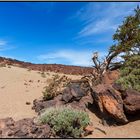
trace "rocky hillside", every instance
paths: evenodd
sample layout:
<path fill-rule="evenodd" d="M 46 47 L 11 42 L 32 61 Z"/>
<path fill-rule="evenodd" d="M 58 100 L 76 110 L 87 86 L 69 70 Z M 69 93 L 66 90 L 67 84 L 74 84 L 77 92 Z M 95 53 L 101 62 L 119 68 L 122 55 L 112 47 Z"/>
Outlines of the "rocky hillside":
<path fill-rule="evenodd" d="M 0 64 L 4 64 L 17 66 L 25 68 L 28 68 L 30 70 L 36 70 L 44 72 L 45 71 L 57 72 L 66 74 L 81 75 L 85 75 L 90 74 L 93 70 L 93 68 L 92 67 L 88 67 L 72 66 L 67 65 L 55 64 L 35 64 L 27 62 L 25 62 L 13 59 L 8 58 L 0 57 Z"/>

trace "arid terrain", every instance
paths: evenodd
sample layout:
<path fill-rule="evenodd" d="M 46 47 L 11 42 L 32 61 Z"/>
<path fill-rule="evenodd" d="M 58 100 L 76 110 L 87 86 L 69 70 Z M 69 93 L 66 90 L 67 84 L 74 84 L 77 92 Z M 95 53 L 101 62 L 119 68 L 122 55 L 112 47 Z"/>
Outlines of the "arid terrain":
<path fill-rule="evenodd" d="M 25 118 L 32 117 L 36 115 L 34 111 L 31 109 L 33 100 L 36 99 L 37 99 L 42 96 L 43 87 L 44 87 L 48 84 L 50 79 L 56 74 L 52 72 L 50 72 L 46 73 L 46 77 L 42 77 L 41 74 L 41 72 L 35 71 L 28 71 L 27 69 L 16 67 L 11 66 L 8 68 L 9 67 L 4 67 L 0 68 L 0 98 L 0 118 L 11 117 L 12 117 L 17 120 Z M 76 79 L 82 76 L 80 76 L 66 75 L 74 79 Z M 28 102 L 32 104 L 28 105 L 25 103 Z M 64 74 L 59 74 L 62 75 Z"/>
<path fill-rule="evenodd" d="M 53 2 L 38 2 L 34 4 L 30 2 L 0 3 L 0 30 L 1 28 L 0 37 L 0 138 L 30 138 L 39 138 L 43 139 L 56 138 L 60 139 L 79 138 L 140 138 L 140 2 L 107 2 L 105 3 L 88 1 L 83 3 L 63 2 L 59 3 Z"/>
<path fill-rule="evenodd" d="M 86 67 L 72 66 L 68 65 L 54 64 L 35 64 L 27 62 L 25 62 L 21 61 L 8 58 L 0 57 L 0 63 L 2 64 L 6 64 L 11 65 L 12 63 L 12 65 L 20 67 L 29 69 L 30 70 L 42 71 L 42 72 L 44 71 L 57 72 L 65 74 L 81 75 L 85 75 L 90 73 L 94 71 L 93 70 L 91 67 Z"/>
<path fill-rule="evenodd" d="M 8 65 L 4 67 L 0 67 L 0 119 L 4 118 L 11 117 L 15 120 L 19 120 L 25 118 L 31 118 L 37 116 L 37 112 L 36 114 L 34 110 L 32 110 L 33 102 L 34 99 L 38 99 L 42 97 L 42 92 L 44 87 L 49 84 L 50 81 L 54 75 L 58 74 L 54 72 L 45 72 L 45 76 L 42 76 L 41 72 L 27 69 L 28 68 L 24 68 L 13 66 Z M 96 109 L 92 111 L 94 112 L 89 112 L 89 115 L 93 124 L 95 128 L 97 127 L 104 131 L 105 131 L 106 134 L 105 134 L 97 129 L 94 129 L 94 130 L 91 135 L 86 136 L 86 138 L 118 138 L 136 138 L 140 137 L 140 121 L 139 119 L 135 119 L 131 122 L 125 125 L 117 126 L 103 126 L 97 114 L 98 111 Z M 79 75 L 66 75 L 70 78 L 74 80 L 75 79 L 79 79 L 82 77 Z M 59 74 L 61 76 L 65 74 Z M 140 118 L 139 115 L 138 118 Z"/>

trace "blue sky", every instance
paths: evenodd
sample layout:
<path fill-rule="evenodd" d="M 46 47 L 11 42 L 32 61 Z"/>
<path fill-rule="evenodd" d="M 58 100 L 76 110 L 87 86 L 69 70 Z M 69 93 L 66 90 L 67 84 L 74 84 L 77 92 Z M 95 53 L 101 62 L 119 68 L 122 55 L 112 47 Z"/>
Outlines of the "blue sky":
<path fill-rule="evenodd" d="M 93 51 L 99 51 L 100 56 L 102 57 L 107 53 L 108 49 L 113 43 L 112 36 L 117 28 L 122 22 L 124 18 L 128 15 L 133 14 L 133 9 L 138 5 L 140 5 L 140 2 L 0 2 L 0 56 L 8 57 L 30 62 L 37 63 L 52 63 L 72 65 L 87 66 L 92 65 L 91 57 Z"/>

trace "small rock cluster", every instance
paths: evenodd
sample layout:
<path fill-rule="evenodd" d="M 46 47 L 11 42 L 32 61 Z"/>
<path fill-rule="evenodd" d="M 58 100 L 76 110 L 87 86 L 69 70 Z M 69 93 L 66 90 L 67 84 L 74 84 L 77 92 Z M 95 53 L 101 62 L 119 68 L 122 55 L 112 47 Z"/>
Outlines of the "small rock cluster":
<path fill-rule="evenodd" d="M 46 124 L 44 125 L 40 124 L 42 125 L 37 124 L 34 122 L 34 118 L 30 119 L 24 119 L 17 121 L 15 121 L 11 118 L 6 118 L 4 119 L 0 119 L 0 138 L 49 138 L 51 135 L 51 130 L 50 126 Z"/>

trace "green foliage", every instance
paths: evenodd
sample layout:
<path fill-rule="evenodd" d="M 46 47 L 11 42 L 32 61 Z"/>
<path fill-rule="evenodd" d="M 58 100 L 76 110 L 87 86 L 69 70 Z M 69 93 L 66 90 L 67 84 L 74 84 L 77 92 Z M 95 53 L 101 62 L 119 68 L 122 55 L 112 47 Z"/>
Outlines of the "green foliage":
<path fill-rule="evenodd" d="M 120 77 L 117 81 L 117 83 L 121 84 L 125 89 L 129 88 L 134 89 L 138 91 L 140 91 L 140 55 L 134 55 L 132 56 L 125 62 L 123 67 L 122 67 L 120 71 L 121 71 L 121 73 Z"/>
<path fill-rule="evenodd" d="M 116 55 L 120 54 L 121 53 L 125 53 L 122 56 L 122 57 L 125 61 L 133 54 L 140 54 L 140 9 L 138 6 L 134 11 L 134 15 L 129 16 L 124 19 L 126 20 L 124 20 L 122 25 L 120 25 L 116 32 L 113 36 L 113 40 L 116 41 L 116 44 L 110 47 L 110 52 L 115 53 L 116 53 Z"/>
<path fill-rule="evenodd" d="M 120 70 L 121 74 L 119 79 L 116 82 L 120 84 L 126 89 L 130 88 L 135 90 L 140 91 L 140 9 L 138 5 L 137 7 L 134 11 L 134 15 L 131 15 L 125 18 L 122 25 L 120 25 L 116 32 L 113 36 L 113 40 L 117 43 L 110 48 L 110 53 L 111 53 L 115 56 L 121 55 L 122 60 L 122 64 L 123 64 Z"/>
<path fill-rule="evenodd" d="M 62 137 L 69 137 L 67 136 L 78 138 L 84 132 L 84 128 L 88 125 L 90 121 L 89 117 L 87 113 L 79 110 L 74 109 L 70 107 L 65 107 L 53 108 L 54 107 L 46 109 L 46 111 L 40 115 L 39 120 L 39 122 L 44 124 L 46 123 L 50 125 L 54 131 L 56 135 L 58 135 Z"/>

